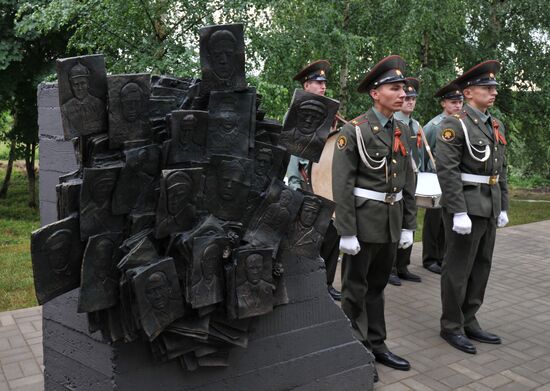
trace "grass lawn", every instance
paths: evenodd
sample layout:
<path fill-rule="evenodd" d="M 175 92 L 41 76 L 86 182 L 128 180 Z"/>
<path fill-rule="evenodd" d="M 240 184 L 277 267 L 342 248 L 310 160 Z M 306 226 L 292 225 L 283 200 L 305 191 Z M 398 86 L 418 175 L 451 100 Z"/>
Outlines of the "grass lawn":
<path fill-rule="evenodd" d="M 37 305 L 34 292 L 30 251 L 30 233 L 40 226 L 38 210 L 30 209 L 27 205 L 27 183 L 24 169 L 22 164 L 18 164 L 14 171 L 7 199 L 0 199 L 0 312 Z M 550 201 L 550 189 L 538 189 L 534 190 L 512 189 L 510 193 L 510 208 L 509 213 L 510 225 L 523 224 L 543 220 L 550 219 L 550 202 L 526 202 L 522 200 L 535 200 Z M 419 209 L 418 218 L 418 229 L 415 235 L 415 241 L 421 240 L 421 235 L 424 209 Z M 6 161 L 0 161 L 0 180 L 4 178 Z"/>
<path fill-rule="evenodd" d="M 12 179 L 7 199 L 0 199 L 0 312 L 8 310 L 27 307 L 36 305 L 30 254 L 30 233 L 40 226 L 38 210 L 32 209 L 27 206 L 27 182 L 24 168 L 18 164 L 12 175 Z M 5 162 L 0 162 L 0 182 L 5 177 Z"/>

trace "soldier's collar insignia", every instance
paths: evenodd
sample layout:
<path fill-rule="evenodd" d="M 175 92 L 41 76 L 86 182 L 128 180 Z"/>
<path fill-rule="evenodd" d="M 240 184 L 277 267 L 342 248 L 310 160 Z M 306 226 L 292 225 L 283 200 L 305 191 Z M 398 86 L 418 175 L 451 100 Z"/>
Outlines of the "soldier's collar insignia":
<path fill-rule="evenodd" d="M 450 128 L 445 128 L 441 133 L 441 137 L 444 141 L 449 142 L 455 139 L 455 132 L 454 130 Z"/>
<path fill-rule="evenodd" d="M 337 140 L 337 146 L 339 150 L 343 150 L 346 146 L 347 144 L 347 140 L 345 136 L 344 135 L 340 135 Z"/>

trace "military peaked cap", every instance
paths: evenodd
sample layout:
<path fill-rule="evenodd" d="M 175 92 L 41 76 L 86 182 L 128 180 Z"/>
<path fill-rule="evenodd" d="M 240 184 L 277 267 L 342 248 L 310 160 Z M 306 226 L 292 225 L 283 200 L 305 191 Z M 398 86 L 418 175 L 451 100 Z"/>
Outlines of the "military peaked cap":
<path fill-rule="evenodd" d="M 357 90 L 361 93 L 370 91 L 371 89 L 379 87 L 380 85 L 399 82 L 405 82 L 405 78 L 403 74 L 405 70 L 406 66 L 404 59 L 397 55 L 392 55 L 387 57 L 386 57 L 379 62 L 370 70 L 359 84 Z"/>
<path fill-rule="evenodd" d="M 463 89 L 468 87 L 477 85 L 484 86 L 499 85 L 495 77 L 496 73 L 500 70 L 500 63 L 495 60 L 488 60 L 476 65 L 464 73 L 454 81 Z"/>
<path fill-rule="evenodd" d="M 327 81 L 326 75 L 330 69 L 330 63 L 325 60 L 318 60 L 307 65 L 294 76 L 293 79 L 303 84 L 307 81 L 311 80 L 320 81 Z"/>
<path fill-rule="evenodd" d="M 411 77 L 407 77 L 405 80 L 406 85 L 405 86 L 405 90 L 406 96 L 408 96 L 417 97 L 420 85 L 420 80 L 416 78 Z"/>
<path fill-rule="evenodd" d="M 442 100 L 446 99 L 457 100 L 462 100 L 463 97 L 460 86 L 453 80 L 439 89 L 434 95 L 436 98 L 440 98 Z"/>

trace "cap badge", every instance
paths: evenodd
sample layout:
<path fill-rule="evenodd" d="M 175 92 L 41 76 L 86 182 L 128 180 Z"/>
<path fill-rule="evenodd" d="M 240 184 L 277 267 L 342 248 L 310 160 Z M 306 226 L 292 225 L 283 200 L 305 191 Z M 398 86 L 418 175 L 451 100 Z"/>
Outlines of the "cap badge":
<path fill-rule="evenodd" d="M 402 74 L 402 72 L 398 69 L 395 70 L 395 71 L 398 76 L 401 76 Z"/>
<path fill-rule="evenodd" d="M 489 73 L 489 78 L 494 79 L 495 77 L 496 76 L 492 73 Z"/>
<path fill-rule="evenodd" d="M 320 70 L 320 75 L 323 76 L 325 75 L 325 71 L 324 70 Z"/>

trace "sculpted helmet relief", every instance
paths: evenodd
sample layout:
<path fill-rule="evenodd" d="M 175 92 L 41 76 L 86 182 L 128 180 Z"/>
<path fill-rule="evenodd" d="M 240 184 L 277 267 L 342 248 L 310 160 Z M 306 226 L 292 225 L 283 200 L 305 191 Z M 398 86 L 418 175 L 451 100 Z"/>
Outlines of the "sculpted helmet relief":
<path fill-rule="evenodd" d="M 292 190 L 283 183 L 285 154 L 292 143 L 308 153 L 321 140 L 334 109 L 332 101 L 300 96 L 291 110 L 293 119 L 277 143 L 280 126 L 276 121 L 264 118 L 254 88 L 247 86 L 244 74 L 244 38 L 242 25 L 205 26 L 200 32 L 201 81 L 143 74 L 107 75 L 102 55 L 84 56 L 59 60 L 57 65 L 64 134 L 67 139 L 79 137 L 80 169 L 63 179 L 58 192 L 60 196 L 58 215 L 65 218 L 34 231 L 31 241 L 35 286 L 39 304 L 79 287 L 78 311 L 87 313 L 91 330 L 98 330 L 109 341 L 142 339 L 151 345 L 154 357 L 161 361 L 177 358 L 188 371 L 203 366 L 230 365 L 228 351 L 232 346 L 247 347 L 250 318 L 268 314 L 274 307 L 289 302 L 284 286 L 286 262 L 298 256 L 317 264 L 320 243 L 332 212 L 331 202 L 313 195 Z"/>

